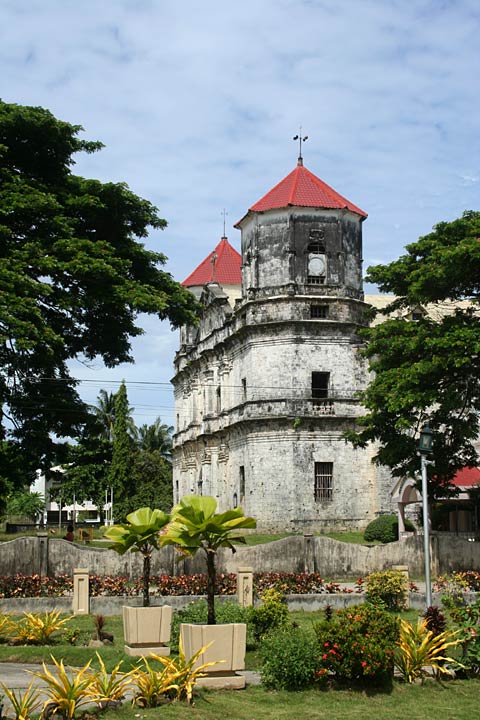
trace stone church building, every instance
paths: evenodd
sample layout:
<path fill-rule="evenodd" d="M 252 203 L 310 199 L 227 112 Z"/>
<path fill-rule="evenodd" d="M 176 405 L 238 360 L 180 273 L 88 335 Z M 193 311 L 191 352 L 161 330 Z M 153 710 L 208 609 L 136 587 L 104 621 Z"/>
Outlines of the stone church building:
<path fill-rule="evenodd" d="M 174 500 L 190 492 L 216 496 L 221 510 L 239 505 L 256 519 L 260 531 L 326 531 L 363 528 L 381 512 L 391 511 L 391 478 L 387 470 L 371 464 L 374 449 L 355 449 L 342 437 L 363 411 L 357 396 L 368 383 L 368 367 L 361 355 L 362 343 L 357 331 L 366 324 L 366 303 L 362 286 L 362 228 L 367 214 L 309 171 L 300 157 L 295 169 L 253 205 L 235 227 L 241 230 L 241 256 L 223 236 L 211 254 L 183 282 L 201 301 L 204 310 L 199 326 L 182 328 L 174 375 L 176 425 L 174 439 Z"/>

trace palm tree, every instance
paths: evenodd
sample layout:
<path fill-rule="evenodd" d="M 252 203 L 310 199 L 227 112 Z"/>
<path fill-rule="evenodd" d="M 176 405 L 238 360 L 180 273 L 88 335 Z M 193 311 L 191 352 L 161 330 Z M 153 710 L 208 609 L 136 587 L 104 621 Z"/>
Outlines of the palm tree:
<path fill-rule="evenodd" d="M 97 405 L 93 407 L 94 412 L 102 428 L 101 436 L 111 442 L 113 441 L 113 430 L 115 419 L 115 394 L 101 389 L 97 399 Z"/>
<path fill-rule="evenodd" d="M 148 452 L 158 451 L 166 460 L 171 461 L 172 439 L 173 427 L 161 422 L 161 418 L 159 417 L 150 425 L 144 424 L 137 429 L 136 437 L 139 448 Z"/>
<path fill-rule="evenodd" d="M 115 411 L 116 397 L 118 393 L 114 393 L 101 389 L 97 399 L 97 405 L 93 406 L 93 410 L 102 428 L 101 437 L 108 440 L 109 442 L 113 442 L 113 434 L 115 422 Z M 127 429 L 130 436 L 135 438 L 136 429 L 132 414 L 135 408 L 128 406 Z"/>

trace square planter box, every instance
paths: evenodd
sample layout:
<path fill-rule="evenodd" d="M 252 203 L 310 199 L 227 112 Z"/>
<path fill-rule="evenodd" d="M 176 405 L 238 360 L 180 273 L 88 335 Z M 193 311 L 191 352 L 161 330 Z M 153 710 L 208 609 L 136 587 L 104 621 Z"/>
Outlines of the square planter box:
<path fill-rule="evenodd" d="M 172 613 L 172 607 L 166 606 L 138 607 L 122 606 L 126 654 L 133 656 L 145 656 L 151 653 L 166 656 L 170 654 L 170 648 L 164 645 L 170 641 Z"/>
<path fill-rule="evenodd" d="M 233 623 L 231 624 L 210 625 L 180 624 L 180 632 L 185 656 L 187 660 L 208 643 L 212 643 L 198 658 L 195 667 L 207 662 L 222 661 L 219 665 L 207 669 L 207 676 L 198 679 L 198 685 L 216 688 L 244 689 L 245 685 L 245 677 L 236 673 L 245 668 L 246 637 L 246 625 L 242 623 Z"/>

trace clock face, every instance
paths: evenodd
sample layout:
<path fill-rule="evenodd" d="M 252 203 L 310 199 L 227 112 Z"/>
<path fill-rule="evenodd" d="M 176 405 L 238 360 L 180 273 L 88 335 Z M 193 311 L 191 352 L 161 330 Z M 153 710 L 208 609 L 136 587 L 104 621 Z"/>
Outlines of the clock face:
<path fill-rule="evenodd" d="M 325 274 L 325 258 L 322 256 L 314 256 L 309 259 L 308 269 L 309 275 L 316 276 L 321 276 Z"/>

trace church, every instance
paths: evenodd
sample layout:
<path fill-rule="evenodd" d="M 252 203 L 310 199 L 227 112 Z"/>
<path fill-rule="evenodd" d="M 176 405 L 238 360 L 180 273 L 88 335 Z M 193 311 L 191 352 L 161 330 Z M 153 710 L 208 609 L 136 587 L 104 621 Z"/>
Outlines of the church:
<path fill-rule="evenodd" d="M 296 168 L 251 206 L 235 226 L 241 233 L 241 255 L 236 251 L 225 236 L 183 283 L 200 300 L 203 309 L 199 325 L 182 327 L 173 378 L 176 420 L 173 455 L 174 500 L 191 493 L 216 496 L 221 510 L 241 505 L 247 515 L 255 516 L 259 530 L 269 532 L 323 532 L 363 528 L 380 513 L 393 511 L 391 494 L 392 480 L 388 470 L 371 463 L 376 448 L 356 449 L 344 440 L 344 434 L 364 412 L 357 396 L 368 384 L 369 374 L 358 331 L 367 324 L 366 313 L 369 306 L 362 287 L 362 230 L 367 214 L 307 169 L 300 154 Z"/>

